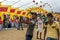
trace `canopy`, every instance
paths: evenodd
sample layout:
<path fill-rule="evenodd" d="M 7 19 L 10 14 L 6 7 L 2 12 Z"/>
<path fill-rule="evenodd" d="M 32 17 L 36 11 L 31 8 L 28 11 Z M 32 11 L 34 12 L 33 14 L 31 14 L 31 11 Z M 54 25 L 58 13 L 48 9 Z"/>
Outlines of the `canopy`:
<path fill-rule="evenodd" d="M 17 7 L 21 9 L 25 9 L 29 8 L 37 6 L 36 7 L 44 6 L 43 7 L 43 8 L 49 11 L 60 12 L 60 0 L 0 0 L 1 3 L 2 1 L 2 5 L 12 5 L 12 7 Z"/>

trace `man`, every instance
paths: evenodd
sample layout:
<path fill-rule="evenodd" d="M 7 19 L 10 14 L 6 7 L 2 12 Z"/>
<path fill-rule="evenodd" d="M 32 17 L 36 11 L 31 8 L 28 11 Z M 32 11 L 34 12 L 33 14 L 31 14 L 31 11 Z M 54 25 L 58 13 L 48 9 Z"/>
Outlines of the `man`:
<path fill-rule="evenodd" d="M 46 40 L 59 40 L 59 23 L 57 21 L 53 21 L 53 15 L 50 13 L 48 13 L 47 16 L 48 23 L 45 25 L 45 29 L 44 36 L 44 40 L 45 40 L 45 35 L 46 37 Z M 46 35 L 46 34 L 47 34 L 48 35 Z"/>
<path fill-rule="evenodd" d="M 40 39 L 43 39 L 41 38 L 43 27 L 43 22 L 42 15 L 40 14 L 38 14 L 37 21 L 37 27 L 38 25 L 37 34 L 37 38 L 38 40 L 38 35 L 40 31 Z"/>
<path fill-rule="evenodd" d="M 6 24 L 5 26 L 6 22 L 5 24 L 6 18 L 6 16 L 3 12 L 3 19 L 4 17 L 3 22 L 3 27 L 6 28 Z"/>
<path fill-rule="evenodd" d="M 42 17 L 43 18 L 43 22 L 46 23 L 47 21 L 46 17 L 47 18 L 44 14 Z"/>
<path fill-rule="evenodd" d="M 3 26 L 3 22 L 1 16 L 0 18 L 0 30 L 2 30 Z"/>
<path fill-rule="evenodd" d="M 23 23 L 24 19 L 23 21 L 23 16 L 20 16 L 20 20 L 19 25 L 20 23 L 20 29 L 21 27 L 23 31 Z"/>
<path fill-rule="evenodd" d="M 20 30 L 19 21 L 19 17 L 17 15 L 16 20 L 16 24 L 17 30 Z"/>
<path fill-rule="evenodd" d="M 7 13 L 4 18 L 5 23 L 4 21 L 6 28 L 6 29 L 9 28 L 9 15 Z"/>
<path fill-rule="evenodd" d="M 28 26 L 26 34 L 26 40 L 32 40 L 33 36 L 34 29 L 36 22 L 36 16 L 37 16 L 35 12 L 31 12 L 31 18 L 30 18 L 28 23 L 27 21 L 28 25 Z"/>

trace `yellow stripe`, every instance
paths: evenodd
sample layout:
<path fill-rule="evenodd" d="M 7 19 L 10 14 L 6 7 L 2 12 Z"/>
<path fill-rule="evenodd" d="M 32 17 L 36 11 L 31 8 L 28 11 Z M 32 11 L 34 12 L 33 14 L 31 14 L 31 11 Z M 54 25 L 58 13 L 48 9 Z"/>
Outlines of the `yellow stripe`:
<path fill-rule="evenodd" d="M 0 1 L 0 5 L 1 7 L 1 3 Z"/>

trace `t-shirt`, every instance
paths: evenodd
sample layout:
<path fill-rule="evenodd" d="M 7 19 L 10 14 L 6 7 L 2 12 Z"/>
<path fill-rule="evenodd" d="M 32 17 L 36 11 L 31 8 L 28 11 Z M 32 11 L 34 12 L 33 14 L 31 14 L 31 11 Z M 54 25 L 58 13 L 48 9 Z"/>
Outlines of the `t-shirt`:
<path fill-rule="evenodd" d="M 43 20 L 38 17 L 37 19 L 38 29 L 43 29 Z"/>
<path fill-rule="evenodd" d="M 55 29 L 59 28 L 59 22 L 55 21 L 54 21 L 52 25 L 47 24 L 46 26 L 47 28 L 47 32 L 46 36 L 49 37 L 57 39 L 58 34 L 57 36 L 57 30 Z"/>
<path fill-rule="evenodd" d="M 33 37 L 33 33 L 36 22 L 36 20 L 35 19 L 31 19 L 33 20 L 29 20 L 33 23 L 29 23 L 28 26 L 27 30 L 26 35 L 29 35 Z"/>
<path fill-rule="evenodd" d="M 43 18 L 43 19 L 44 24 L 47 20 L 46 18 L 48 18 L 46 16 L 41 17 Z"/>

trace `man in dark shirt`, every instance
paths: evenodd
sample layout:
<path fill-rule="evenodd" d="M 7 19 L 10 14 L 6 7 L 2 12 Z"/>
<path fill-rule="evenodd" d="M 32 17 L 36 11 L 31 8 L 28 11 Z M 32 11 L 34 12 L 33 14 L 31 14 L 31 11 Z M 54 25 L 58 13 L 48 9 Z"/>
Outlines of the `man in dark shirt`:
<path fill-rule="evenodd" d="M 36 16 L 37 16 L 35 12 L 31 12 L 31 17 L 28 23 L 28 26 L 26 34 L 26 40 L 32 40 L 33 36 L 34 29 L 36 22 Z"/>
<path fill-rule="evenodd" d="M 19 25 L 20 23 L 20 29 L 21 27 L 23 31 L 23 23 L 24 19 L 23 21 L 23 16 L 20 16 L 20 20 Z"/>

